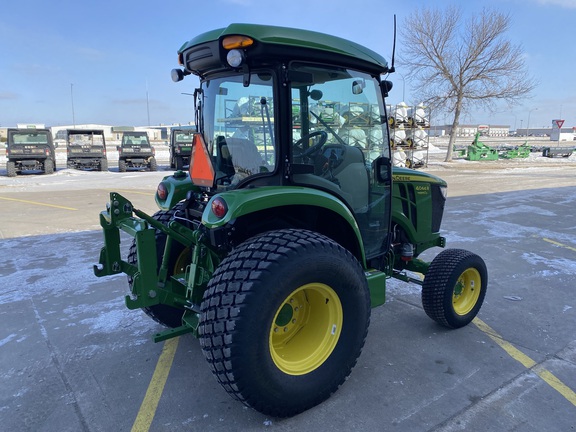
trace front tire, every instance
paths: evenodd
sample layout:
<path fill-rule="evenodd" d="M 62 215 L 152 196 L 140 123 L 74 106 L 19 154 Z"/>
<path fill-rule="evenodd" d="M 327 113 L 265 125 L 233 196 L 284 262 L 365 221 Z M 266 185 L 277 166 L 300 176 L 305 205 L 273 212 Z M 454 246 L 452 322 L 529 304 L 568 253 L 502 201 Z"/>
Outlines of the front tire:
<path fill-rule="evenodd" d="M 370 316 L 370 298 L 367 283 L 361 265 L 348 251 L 328 238 L 316 233 L 302 230 L 285 229 L 264 234 L 248 240 L 231 252 L 218 267 L 209 283 L 202 302 L 199 330 L 200 345 L 214 375 L 227 392 L 233 397 L 267 415 L 285 417 L 300 413 L 324 401 L 343 383 L 360 355 L 367 333 Z"/>
<path fill-rule="evenodd" d="M 443 251 L 433 260 L 425 277 L 422 288 L 422 303 L 425 311 L 430 318 L 442 325 L 449 328 L 460 328 L 470 323 L 478 313 L 485 298 L 488 278 L 486 265 L 482 258 L 470 251 L 459 249 L 448 249 Z"/>

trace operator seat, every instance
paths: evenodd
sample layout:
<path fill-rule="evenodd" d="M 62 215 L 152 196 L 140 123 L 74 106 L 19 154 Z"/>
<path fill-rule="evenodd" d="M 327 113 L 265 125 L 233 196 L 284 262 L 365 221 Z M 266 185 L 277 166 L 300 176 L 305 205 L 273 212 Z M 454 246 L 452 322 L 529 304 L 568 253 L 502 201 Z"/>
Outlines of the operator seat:
<path fill-rule="evenodd" d="M 229 168 L 232 166 L 236 173 L 247 175 L 257 174 L 267 169 L 266 165 L 254 142 L 244 138 L 222 137 L 218 137 L 217 141 L 220 147 L 220 152 L 223 163 L 220 164 Z"/>
<path fill-rule="evenodd" d="M 324 153 L 326 156 L 326 150 L 330 151 L 338 149 L 342 149 L 341 159 L 338 164 L 332 170 L 332 176 L 336 178 L 339 185 L 343 193 L 347 195 L 348 202 L 355 211 L 363 213 L 368 210 L 369 196 L 369 176 L 365 161 L 364 155 L 361 149 L 355 146 L 350 146 L 338 144 L 332 144 L 325 147 Z"/>

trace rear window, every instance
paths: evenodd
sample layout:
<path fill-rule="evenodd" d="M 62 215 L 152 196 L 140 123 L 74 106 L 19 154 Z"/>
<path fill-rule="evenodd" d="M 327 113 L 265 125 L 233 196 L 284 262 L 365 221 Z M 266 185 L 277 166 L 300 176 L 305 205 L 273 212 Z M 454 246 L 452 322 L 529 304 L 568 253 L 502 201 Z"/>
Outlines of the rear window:
<path fill-rule="evenodd" d="M 12 144 L 48 144 L 48 138 L 47 133 L 13 133 L 12 136 Z"/>
<path fill-rule="evenodd" d="M 149 146 L 149 141 L 147 136 L 143 135 L 140 136 L 124 135 L 122 141 L 122 145 L 127 146 Z"/>

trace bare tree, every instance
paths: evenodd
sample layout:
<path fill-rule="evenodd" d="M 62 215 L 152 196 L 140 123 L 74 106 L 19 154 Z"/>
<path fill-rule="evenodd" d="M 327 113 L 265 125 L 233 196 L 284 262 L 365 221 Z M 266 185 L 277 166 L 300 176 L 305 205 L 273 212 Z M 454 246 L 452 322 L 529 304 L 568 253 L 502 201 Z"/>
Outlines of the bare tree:
<path fill-rule="evenodd" d="M 453 148 L 461 114 L 468 110 L 473 106 L 482 106 L 491 110 L 496 102 L 502 100 L 511 105 L 516 104 L 530 93 L 537 84 L 528 74 L 523 58 L 522 47 L 514 45 L 504 37 L 510 25 L 510 15 L 487 9 L 463 22 L 461 10 L 455 6 L 444 10 L 424 8 L 411 14 L 405 21 L 400 34 L 403 40 L 401 45 L 400 62 L 409 71 L 408 76 L 421 100 L 436 110 L 453 114 L 452 128 L 445 161 L 451 161 Z"/>

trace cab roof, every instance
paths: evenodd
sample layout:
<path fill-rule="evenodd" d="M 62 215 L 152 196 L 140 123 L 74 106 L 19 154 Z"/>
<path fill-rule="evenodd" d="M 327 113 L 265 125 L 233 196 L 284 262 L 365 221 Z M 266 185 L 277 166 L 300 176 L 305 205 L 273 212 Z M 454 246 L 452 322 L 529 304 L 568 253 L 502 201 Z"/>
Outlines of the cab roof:
<path fill-rule="evenodd" d="M 318 32 L 292 28 L 264 25 L 235 23 L 228 26 L 200 34 L 182 45 L 178 52 L 179 56 L 191 48 L 221 40 L 224 36 L 239 35 L 248 36 L 263 46 L 279 48 L 281 52 L 303 53 L 303 59 L 314 54 L 324 54 L 320 57 L 325 59 L 329 56 L 339 59 L 339 62 L 349 62 L 353 64 L 362 64 L 373 72 L 385 74 L 388 70 L 388 63 L 381 55 L 361 45 L 342 38 Z M 267 50 L 271 56 L 279 51 Z"/>

